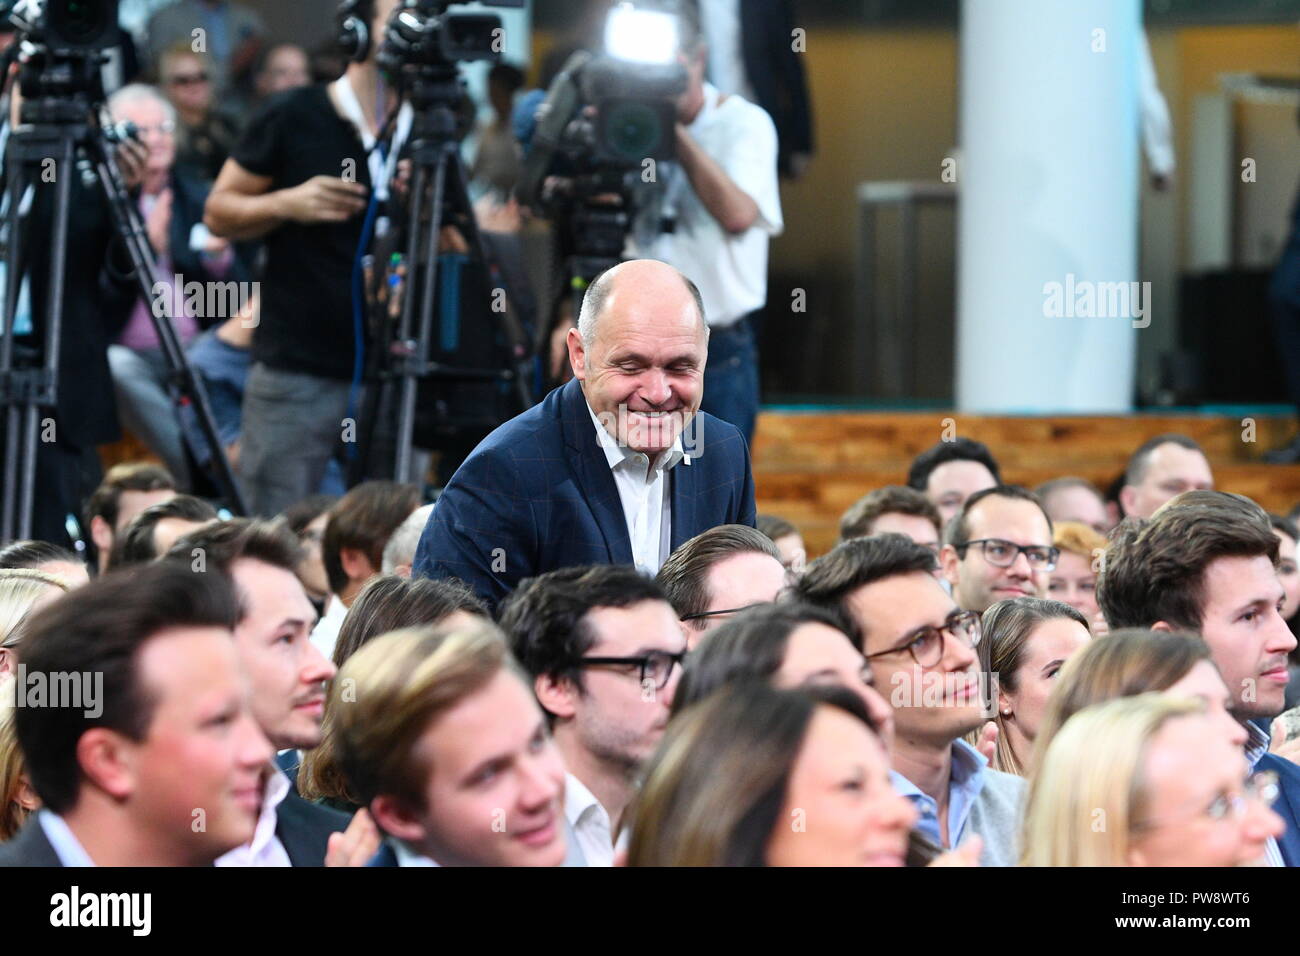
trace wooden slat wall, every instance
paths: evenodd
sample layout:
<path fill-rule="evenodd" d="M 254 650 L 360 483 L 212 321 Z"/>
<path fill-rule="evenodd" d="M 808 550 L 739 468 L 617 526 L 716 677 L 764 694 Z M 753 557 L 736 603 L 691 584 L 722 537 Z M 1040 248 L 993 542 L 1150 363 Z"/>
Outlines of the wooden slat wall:
<path fill-rule="evenodd" d="M 823 553 L 835 544 L 840 515 L 858 497 L 879 486 L 904 483 L 911 458 L 949 433 L 986 442 L 1000 463 L 1005 480 L 1031 487 L 1064 474 L 1081 476 L 1104 488 L 1123 468 L 1131 451 L 1152 436 L 1173 431 L 1197 439 L 1209 456 L 1219 488 L 1248 495 L 1269 510 L 1285 512 L 1300 500 L 1300 466 L 1272 466 L 1258 460 L 1263 451 L 1287 440 L 1295 429 L 1291 419 L 1258 417 L 1251 420 L 1208 415 L 1148 416 L 979 417 L 939 413 L 763 412 L 759 418 L 753 453 L 759 512 L 781 515 L 801 528 L 811 556 Z"/>

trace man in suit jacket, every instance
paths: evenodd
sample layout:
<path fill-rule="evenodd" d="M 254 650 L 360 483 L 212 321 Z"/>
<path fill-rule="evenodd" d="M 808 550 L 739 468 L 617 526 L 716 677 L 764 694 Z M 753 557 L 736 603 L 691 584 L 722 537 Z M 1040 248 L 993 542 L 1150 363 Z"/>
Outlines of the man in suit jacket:
<path fill-rule="evenodd" d="M 188 567 L 169 562 L 143 566 L 123 575 L 111 574 L 58 599 L 32 617 L 23 647 L 23 672 L 18 676 L 15 727 L 32 785 L 43 805 L 19 835 L 0 849 L 0 866 L 202 866 L 254 837 L 258 814 L 258 781 L 273 752 L 253 716 L 231 636 L 239 606 L 230 585 L 221 575 L 195 574 Z M 88 678 L 49 695 L 67 673 Z"/>
<path fill-rule="evenodd" d="M 493 606 L 522 579 L 564 567 L 602 563 L 633 564 L 653 575 L 674 547 L 717 524 L 755 524 L 754 490 L 746 441 L 735 427 L 698 410 L 703 394 L 708 335 L 698 289 L 675 268 L 652 260 L 633 260 L 609 269 L 587 288 L 577 328 L 569 330 L 567 344 L 575 379 L 489 435 L 460 467 L 439 499 L 417 549 L 414 575 L 461 578 Z"/>
<path fill-rule="evenodd" d="M 1297 642 L 1280 613 L 1284 592 L 1276 573 L 1280 545 L 1264 510 L 1243 496 L 1216 491 L 1195 490 L 1182 493 L 1161 506 L 1149 519 L 1128 519 L 1112 534 L 1098 585 L 1098 602 L 1112 631 L 1130 626 L 1161 631 L 1192 631 L 1201 634 L 1233 698 L 1233 708 L 1248 732 L 1245 754 L 1254 771 L 1272 770 L 1279 774 L 1280 797 L 1273 806 L 1287 826 L 1282 838 L 1268 841 L 1267 862 L 1271 865 L 1300 866 L 1300 767 L 1270 752 L 1269 734 L 1259 725 L 1282 712 L 1288 676 L 1287 659 Z"/>

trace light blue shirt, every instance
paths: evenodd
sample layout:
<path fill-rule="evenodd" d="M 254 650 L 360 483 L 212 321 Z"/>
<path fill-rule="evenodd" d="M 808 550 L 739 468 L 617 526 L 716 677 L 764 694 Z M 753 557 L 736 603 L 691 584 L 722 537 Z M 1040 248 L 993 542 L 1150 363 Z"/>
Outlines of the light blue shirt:
<path fill-rule="evenodd" d="M 96 866 L 67 824 L 60 816 L 48 810 L 43 809 L 38 811 L 37 818 L 49 843 L 64 867 L 92 867 Z"/>
<path fill-rule="evenodd" d="M 949 842 L 945 844 L 940 835 L 937 801 L 917 788 L 912 782 L 895 771 L 890 772 L 891 781 L 897 793 L 909 799 L 920 815 L 915 827 L 928 836 L 938 845 L 947 849 L 958 846 L 964 837 L 971 810 L 984 786 L 985 758 L 973 747 L 960 738 L 953 743 L 951 753 L 951 766 L 948 797 L 948 826 Z"/>
<path fill-rule="evenodd" d="M 1252 773 L 1255 771 L 1260 759 L 1268 753 L 1271 742 L 1271 736 L 1252 721 L 1248 720 L 1243 724 L 1248 734 L 1248 740 L 1245 746 L 1245 753 Z M 1266 844 L 1266 861 L 1269 866 L 1278 867 L 1285 866 L 1279 847 L 1275 838 L 1269 837 Z"/>

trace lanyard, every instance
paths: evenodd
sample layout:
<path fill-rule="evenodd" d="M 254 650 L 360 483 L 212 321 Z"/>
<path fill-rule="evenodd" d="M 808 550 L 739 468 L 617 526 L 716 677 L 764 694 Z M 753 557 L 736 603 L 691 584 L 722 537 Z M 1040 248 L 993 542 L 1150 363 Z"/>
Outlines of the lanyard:
<path fill-rule="evenodd" d="M 365 119 L 361 105 L 346 74 L 330 84 L 346 119 L 357 129 L 367 153 L 372 189 L 377 200 L 383 202 L 387 200 L 389 193 L 388 186 L 395 169 L 401 148 L 409 134 L 413 118 L 413 110 L 408 102 L 403 102 L 397 116 L 396 125 L 390 147 L 378 144 Z"/>

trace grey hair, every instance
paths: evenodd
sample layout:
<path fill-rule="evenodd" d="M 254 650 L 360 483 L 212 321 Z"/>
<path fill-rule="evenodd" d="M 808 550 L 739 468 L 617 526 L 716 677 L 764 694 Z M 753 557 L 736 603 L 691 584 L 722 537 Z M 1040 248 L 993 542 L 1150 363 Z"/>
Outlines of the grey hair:
<path fill-rule="evenodd" d="M 603 271 L 588 285 L 583 298 L 577 324 L 584 348 L 590 348 L 594 339 L 597 320 L 604 310 L 606 302 L 613 289 L 613 268 Z M 709 337 L 709 329 L 701 294 L 696 284 L 679 271 L 678 274 L 690 292 L 695 302 L 704 330 L 706 344 Z"/>
<path fill-rule="evenodd" d="M 116 116 L 118 108 L 129 103 L 151 100 L 160 104 L 168 121 L 174 124 L 177 120 L 177 113 L 175 108 L 160 90 L 154 86 L 142 83 L 132 83 L 121 88 L 112 94 L 107 101 L 107 106 L 110 113 Z"/>
<path fill-rule="evenodd" d="M 399 565 L 413 565 L 419 540 L 433 510 L 434 504 L 427 504 L 412 512 L 392 534 L 383 549 L 381 564 L 383 574 L 392 574 Z"/>

